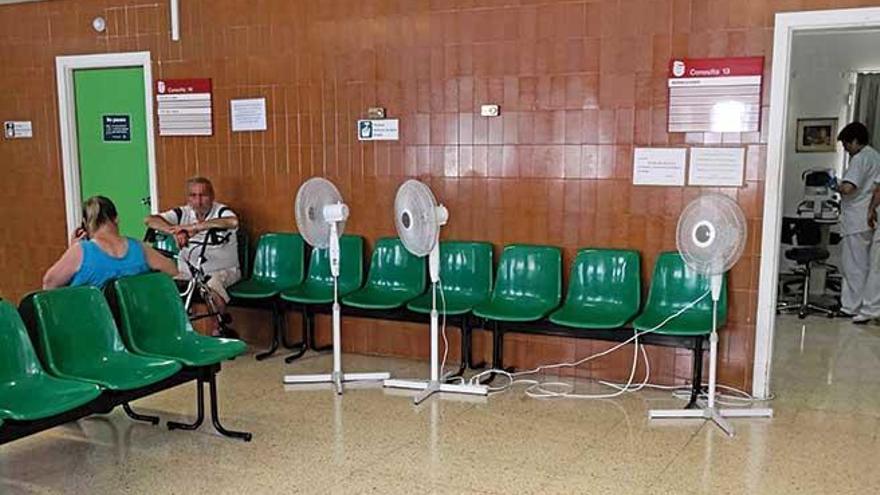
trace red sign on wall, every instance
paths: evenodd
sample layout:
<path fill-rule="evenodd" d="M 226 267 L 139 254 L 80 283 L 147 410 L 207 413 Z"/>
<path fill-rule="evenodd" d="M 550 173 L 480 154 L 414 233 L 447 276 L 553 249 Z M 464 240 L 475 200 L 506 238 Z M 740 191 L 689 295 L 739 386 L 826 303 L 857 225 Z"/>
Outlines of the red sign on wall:
<path fill-rule="evenodd" d="M 159 118 L 159 136 L 209 136 L 213 134 L 212 123 L 212 88 L 211 79 L 173 79 L 156 81 L 157 111 Z"/>
<path fill-rule="evenodd" d="M 670 61 L 668 80 L 669 95 L 668 132 L 755 132 L 760 131 L 762 83 L 764 64 L 764 57 L 741 57 L 735 58 L 700 59 L 674 59 Z"/>

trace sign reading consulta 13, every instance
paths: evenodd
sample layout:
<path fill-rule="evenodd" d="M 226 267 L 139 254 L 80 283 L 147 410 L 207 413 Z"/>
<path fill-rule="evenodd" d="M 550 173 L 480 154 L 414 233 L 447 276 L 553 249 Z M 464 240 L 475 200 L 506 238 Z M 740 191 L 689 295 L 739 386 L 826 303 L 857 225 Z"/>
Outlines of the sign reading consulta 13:
<path fill-rule="evenodd" d="M 762 86 L 764 57 L 739 57 L 733 58 L 699 59 L 671 59 L 668 79 L 669 95 L 668 132 L 756 132 L 760 131 Z"/>

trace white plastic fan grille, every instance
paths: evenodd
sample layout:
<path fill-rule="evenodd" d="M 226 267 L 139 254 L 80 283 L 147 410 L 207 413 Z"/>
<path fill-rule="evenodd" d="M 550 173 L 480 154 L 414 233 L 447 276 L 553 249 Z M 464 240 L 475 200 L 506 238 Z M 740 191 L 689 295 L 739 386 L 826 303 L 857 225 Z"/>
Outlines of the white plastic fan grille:
<path fill-rule="evenodd" d="M 342 197 L 338 190 L 333 183 L 323 178 L 316 177 L 308 180 L 299 188 L 295 202 L 295 214 L 298 230 L 308 244 L 319 249 L 329 248 L 331 226 L 324 216 L 324 206 L 342 203 Z M 340 237 L 343 233 L 346 221 L 339 221 L 337 225 L 337 232 Z"/>
<path fill-rule="evenodd" d="M 430 188 L 425 184 L 416 180 L 408 180 L 399 187 L 395 200 L 395 221 L 398 234 L 406 249 L 416 256 L 427 256 L 439 239 L 440 223 L 437 217 L 437 202 Z"/>
<path fill-rule="evenodd" d="M 712 193 L 700 196 L 687 205 L 680 216 L 677 228 L 677 247 L 687 265 L 699 272 L 711 275 L 724 273 L 736 263 L 742 254 L 747 240 L 747 224 L 742 210 L 735 201 L 724 195 Z"/>

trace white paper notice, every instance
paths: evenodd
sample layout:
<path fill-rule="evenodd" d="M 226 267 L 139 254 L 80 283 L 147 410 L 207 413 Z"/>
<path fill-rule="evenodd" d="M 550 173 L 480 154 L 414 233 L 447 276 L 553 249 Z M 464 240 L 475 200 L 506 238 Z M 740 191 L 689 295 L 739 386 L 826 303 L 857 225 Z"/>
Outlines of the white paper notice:
<path fill-rule="evenodd" d="M 231 123 L 233 132 L 248 131 L 263 131 L 267 130 L 266 108 L 266 98 L 255 98 L 253 99 L 239 99 L 230 101 L 231 109 Z"/>
<path fill-rule="evenodd" d="M 685 182 L 686 154 L 687 148 L 635 148 L 633 164 L 633 185 L 683 186 Z"/>
<path fill-rule="evenodd" d="M 4 124 L 4 134 L 7 139 L 12 139 L 33 138 L 33 130 L 32 121 L 6 121 Z"/>
<path fill-rule="evenodd" d="M 738 146 L 738 148 L 691 148 L 690 167 L 688 181 L 689 185 L 706 186 L 729 186 L 738 187 L 743 186 L 745 149 Z"/>

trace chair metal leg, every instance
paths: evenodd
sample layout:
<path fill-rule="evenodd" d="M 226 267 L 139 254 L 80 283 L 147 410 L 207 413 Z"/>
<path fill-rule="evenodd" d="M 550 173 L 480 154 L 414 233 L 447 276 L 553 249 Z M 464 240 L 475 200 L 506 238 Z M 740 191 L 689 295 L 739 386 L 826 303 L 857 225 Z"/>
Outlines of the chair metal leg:
<path fill-rule="evenodd" d="M 513 372 L 513 368 L 505 368 L 503 361 L 503 348 L 504 332 L 499 322 L 493 320 L 493 353 L 492 368 L 496 370 L 504 370 L 509 372 Z M 498 373 L 493 372 L 488 374 L 488 377 L 480 384 L 487 384 L 492 382 Z"/>
<path fill-rule="evenodd" d="M 332 343 L 322 346 L 317 346 L 316 331 L 315 314 L 306 308 L 303 310 L 308 316 L 304 316 L 304 320 L 308 322 L 308 331 L 310 346 L 311 349 L 316 352 L 325 352 L 333 350 L 333 345 Z"/>
<path fill-rule="evenodd" d="M 210 394 L 212 423 L 217 431 L 222 435 L 233 438 L 238 438 L 248 442 L 252 441 L 253 433 L 228 430 L 221 425 L 219 418 L 216 379 L 216 373 L 210 373 L 208 381 Z"/>
<path fill-rule="evenodd" d="M 170 430 L 180 429 L 183 430 L 194 430 L 199 428 L 203 422 L 205 416 L 204 411 L 204 399 L 203 382 L 201 378 L 196 381 L 197 403 L 197 416 L 195 421 L 190 424 L 168 421 L 166 426 Z"/>
<path fill-rule="evenodd" d="M 256 360 L 261 361 L 273 355 L 277 350 L 279 346 L 279 340 L 280 336 L 278 335 L 277 326 L 273 332 L 273 336 L 271 344 L 269 349 L 255 356 Z"/>
<path fill-rule="evenodd" d="M 300 330 L 302 330 L 300 342 L 292 347 L 287 347 L 297 349 L 294 353 L 284 358 L 284 362 L 288 364 L 303 356 L 309 347 L 307 326 L 305 316 L 303 316 L 304 323 Z M 284 333 L 286 333 L 286 318 L 283 312 L 280 319 L 284 321 L 282 328 Z"/>
<path fill-rule="evenodd" d="M 123 408 L 125 412 L 131 419 L 150 423 L 154 425 L 158 425 L 160 420 L 158 416 L 145 415 L 139 414 L 132 410 L 129 403 L 124 403 Z"/>
<path fill-rule="evenodd" d="M 451 381 L 455 378 L 461 377 L 466 369 L 468 360 L 467 357 L 468 347 L 466 343 L 466 336 L 468 332 L 466 331 L 467 323 L 467 315 L 461 317 L 460 324 L 459 326 L 461 339 L 460 348 L 460 363 L 458 368 L 455 372 L 445 375 L 442 379 L 447 382 Z"/>
<path fill-rule="evenodd" d="M 693 363 L 691 396 L 688 403 L 685 407 L 685 409 L 693 409 L 698 407 L 697 401 L 702 390 L 702 384 L 703 352 L 703 337 L 695 337 L 695 341 L 693 350 L 694 356 Z"/>

